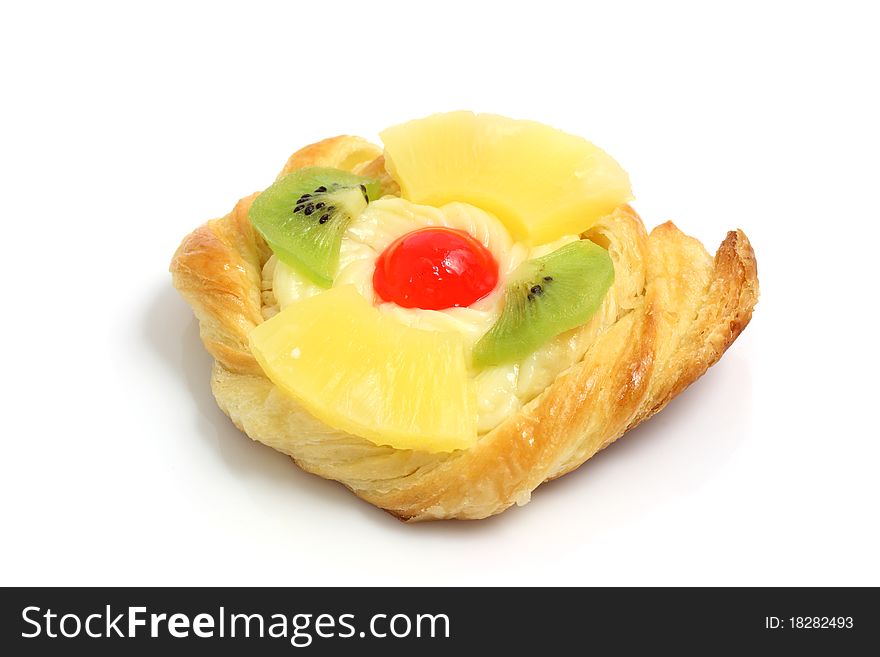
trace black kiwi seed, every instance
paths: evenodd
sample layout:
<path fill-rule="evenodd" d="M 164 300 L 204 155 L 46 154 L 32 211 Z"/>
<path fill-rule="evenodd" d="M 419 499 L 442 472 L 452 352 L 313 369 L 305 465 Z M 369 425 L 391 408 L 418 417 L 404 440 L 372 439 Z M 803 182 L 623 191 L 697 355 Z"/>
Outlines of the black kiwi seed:
<path fill-rule="evenodd" d="M 535 285 L 530 288 L 530 291 L 531 295 L 535 295 L 539 296 L 544 293 L 543 292 L 543 288 L 539 285 Z"/>
<path fill-rule="evenodd" d="M 542 279 L 545 281 L 549 281 L 548 282 L 553 280 L 553 277 L 551 276 L 546 276 Z"/>
<path fill-rule="evenodd" d="M 304 211 L 305 215 L 309 216 L 310 215 L 314 212 L 314 206 L 310 204 L 306 206 Z"/>
<path fill-rule="evenodd" d="M 322 202 L 320 202 L 315 205 L 315 209 L 317 210 L 321 209 L 325 207 L 325 204 Z"/>
<path fill-rule="evenodd" d="M 315 189 L 315 193 L 323 193 L 327 191 L 327 189 L 326 187 L 322 185 Z"/>
<path fill-rule="evenodd" d="M 298 205 L 294 208 L 294 212 L 296 213 L 300 213 L 298 212 L 302 211 L 303 207 L 302 205 Z"/>
<path fill-rule="evenodd" d="M 527 298 L 529 301 L 533 301 L 535 299 L 535 295 L 534 294 L 530 292 L 527 296 Z"/>
<path fill-rule="evenodd" d="M 325 224 L 330 218 L 330 214 L 325 214 L 320 217 L 319 222 L 321 224 Z"/>

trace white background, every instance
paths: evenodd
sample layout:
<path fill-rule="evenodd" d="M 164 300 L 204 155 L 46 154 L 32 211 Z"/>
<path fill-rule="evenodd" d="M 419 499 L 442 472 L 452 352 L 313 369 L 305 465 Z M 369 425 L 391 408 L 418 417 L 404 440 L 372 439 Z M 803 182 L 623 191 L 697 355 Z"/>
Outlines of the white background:
<path fill-rule="evenodd" d="M 0 573 L 1 584 L 698 584 L 880 584 L 877 304 L 878 204 L 878 21 L 868 3 L 642 3 L 557 3 L 242 3 L 237 10 L 219 3 L 18 3 L 0 10 L 3 323 L 3 381 Z M 242 436 L 215 407 L 208 387 L 209 365 L 189 309 L 172 289 L 166 267 L 179 240 L 199 223 L 227 212 L 238 198 L 268 185 L 293 149 L 327 136 L 346 132 L 374 138 L 388 124 L 459 107 L 536 119 L 584 136 L 608 150 L 631 174 L 639 210 L 650 227 L 670 218 L 713 250 L 731 227 L 745 228 L 758 254 L 762 295 L 752 324 L 718 365 L 658 416 L 566 478 L 540 488 L 529 505 L 486 521 L 406 525 L 354 498 L 339 485 L 300 472 L 289 459 Z"/>

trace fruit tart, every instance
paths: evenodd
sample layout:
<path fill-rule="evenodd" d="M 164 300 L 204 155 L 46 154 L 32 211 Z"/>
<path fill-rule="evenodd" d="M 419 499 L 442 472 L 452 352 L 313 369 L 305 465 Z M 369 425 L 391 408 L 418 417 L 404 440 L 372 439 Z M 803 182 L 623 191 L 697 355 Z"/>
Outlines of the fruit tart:
<path fill-rule="evenodd" d="M 174 285 L 196 312 L 204 345 L 215 359 L 210 385 L 220 407 L 246 435 L 291 456 L 302 469 L 342 483 L 358 496 L 406 521 L 483 518 L 529 501 L 533 489 L 572 470 L 659 410 L 715 363 L 747 325 L 758 296 L 756 260 L 743 231 L 729 231 L 714 257 L 669 221 L 648 232 L 633 208 L 629 177 L 613 158 L 586 140 L 535 122 L 457 111 L 409 122 L 381 132 L 384 149 L 353 136 L 333 137 L 296 151 L 268 189 L 240 200 L 230 214 L 202 225 L 184 239 L 170 264 Z"/>

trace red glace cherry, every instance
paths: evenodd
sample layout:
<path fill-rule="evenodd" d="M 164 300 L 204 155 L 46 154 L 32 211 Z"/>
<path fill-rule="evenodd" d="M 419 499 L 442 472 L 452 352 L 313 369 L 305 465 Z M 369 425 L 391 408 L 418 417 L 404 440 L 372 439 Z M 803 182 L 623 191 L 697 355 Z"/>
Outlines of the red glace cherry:
<path fill-rule="evenodd" d="M 390 244 L 377 259 L 373 282 L 374 289 L 382 300 L 395 303 L 402 307 L 438 310 L 453 307 L 466 307 L 490 293 L 496 286 L 498 279 L 498 264 L 485 246 L 465 231 L 443 227 L 426 227 L 403 235 Z"/>

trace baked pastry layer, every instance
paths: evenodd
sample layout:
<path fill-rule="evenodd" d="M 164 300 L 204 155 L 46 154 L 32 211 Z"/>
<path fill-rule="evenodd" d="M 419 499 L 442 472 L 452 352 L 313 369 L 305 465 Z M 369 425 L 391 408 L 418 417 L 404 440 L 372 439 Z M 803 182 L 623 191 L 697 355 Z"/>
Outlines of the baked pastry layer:
<path fill-rule="evenodd" d="M 229 215 L 202 225 L 184 239 L 170 264 L 174 285 L 194 309 L 205 346 L 215 358 L 211 386 L 220 407 L 245 434 L 291 456 L 302 469 L 343 483 L 360 497 L 408 521 L 448 518 L 483 518 L 529 500 L 531 491 L 543 482 L 569 472 L 660 409 L 716 362 L 749 322 L 758 294 L 756 260 L 745 233 L 731 230 L 712 259 L 700 243 L 667 222 L 648 232 L 632 208 L 622 207 L 598 222 L 585 236 L 608 248 L 614 263 L 615 281 L 601 308 L 581 331 L 588 344 L 584 358 L 561 374 L 552 385 L 467 450 L 437 454 L 383 447 L 338 431 L 317 420 L 267 379 L 248 349 L 248 333 L 264 319 L 260 272 L 272 253 L 246 216 L 256 193 L 239 201 Z M 358 138 L 345 136 L 323 140 L 293 154 L 281 174 L 306 166 L 328 166 L 381 177 L 385 193 L 396 193 L 396 183 L 386 175 L 380 149 Z"/>

